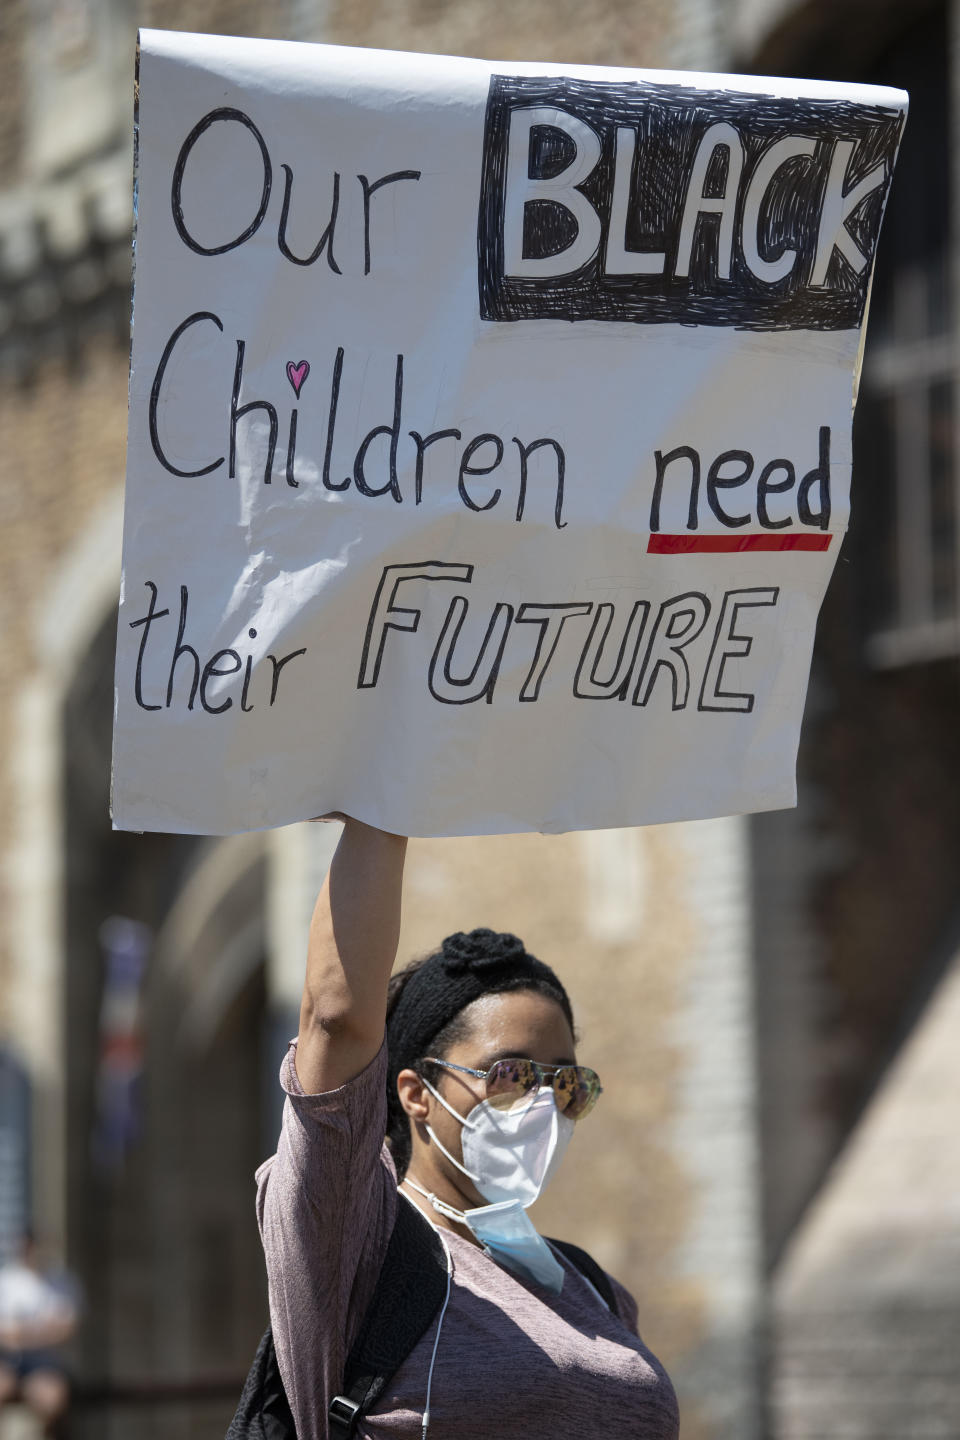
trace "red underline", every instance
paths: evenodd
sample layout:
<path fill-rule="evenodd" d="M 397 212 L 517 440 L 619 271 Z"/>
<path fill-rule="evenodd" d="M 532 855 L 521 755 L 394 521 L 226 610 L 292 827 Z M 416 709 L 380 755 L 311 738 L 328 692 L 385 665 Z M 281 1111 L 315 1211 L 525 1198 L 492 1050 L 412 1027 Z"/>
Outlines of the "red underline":
<path fill-rule="evenodd" d="M 648 553 L 659 554 L 716 553 L 735 553 L 751 551 L 824 551 L 829 549 L 832 534 L 782 534 L 758 533 L 742 535 L 716 535 L 666 534 L 657 533 L 649 535 Z"/>

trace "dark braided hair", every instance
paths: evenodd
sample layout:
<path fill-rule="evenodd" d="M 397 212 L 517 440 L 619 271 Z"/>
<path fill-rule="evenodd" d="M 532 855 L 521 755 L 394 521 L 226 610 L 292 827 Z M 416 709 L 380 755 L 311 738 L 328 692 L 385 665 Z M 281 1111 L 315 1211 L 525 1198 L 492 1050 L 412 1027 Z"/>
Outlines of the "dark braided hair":
<path fill-rule="evenodd" d="M 464 1012 L 473 1001 L 487 994 L 501 994 L 524 990 L 537 992 L 557 1002 L 574 1032 L 572 1009 L 566 991 L 552 969 L 527 952 L 522 941 L 512 934 L 480 928 L 467 933 L 458 932 L 445 938 L 437 952 L 413 961 L 391 977 L 388 988 L 386 1025 L 389 1056 L 387 1087 L 388 1122 L 387 1138 L 400 1180 L 406 1172 L 411 1156 L 410 1123 L 397 1094 L 397 1076 L 408 1067 L 423 1075 L 431 1068 L 422 1061 L 427 1052 L 441 1057 L 469 1035 L 470 1026 Z"/>

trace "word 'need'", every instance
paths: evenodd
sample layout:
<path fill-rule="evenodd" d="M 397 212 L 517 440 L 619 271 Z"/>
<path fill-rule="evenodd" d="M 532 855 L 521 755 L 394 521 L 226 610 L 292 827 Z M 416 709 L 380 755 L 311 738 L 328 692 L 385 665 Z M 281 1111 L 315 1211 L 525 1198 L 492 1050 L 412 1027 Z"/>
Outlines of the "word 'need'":
<path fill-rule="evenodd" d="M 639 598 L 626 606 L 588 601 L 539 603 L 498 601 L 480 617 L 486 628 L 477 646 L 460 638 L 473 601 L 464 594 L 453 594 L 427 659 L 424 651 L 427 689 L 435 701 L 452 706 L 494 700 L 506 656 L 511 673 L 524 672 L 517 694 L 499 698 L 529 703 L 538 701 L 552 666 L 551 685 L 579 699 L 629 700 L 635 706 L 646 706 L 657 689 L 669 696 L 672 710 L 685 710 L 692 698 L 697 710 L 751 713 L 756 699 L 752 692 L 727 687 L 724 672 L 729 660 L 749 657 L 755 637 L 744 630 L 749 609 L 777 606 L 779 587 L 757 587 L 726 590 L 719 603 L 694 590 L 657 601 Z M 373 598 L 365 634 L 357 689 L 374 689 L 379 683 L 390 633 L 416 635 L 420 630 L 425 583 L 445 582 L 469 587 L 476 569 L 471 563 L 429 562 L 385 566 Z M 553 661 L 559 647 L 573 672 L 560 675 Z M 408 670 L 413 657 L 396 661 Z"/>
<path fill-rule="evenodd" d="M 831 429 L 827 425 L 819 428 L 817 463 L 798 479 L 798 466 L 784 457 L 759 462 L 747 449 L 727 449 L 705 463 L 698 449 L 684 444 L 665 452 L 654 451 L 655 473 L 650 512 L 650 532 L 660 532 L 662 509 L 676 518 L 667 528 L 678 529 L 681 515 L 687 531 L 698 530 L 704 505 L 724 527 L 735 529 L 754 523 L 766 530 L 783 530 L 794 526 L 795 520 L 790 510 L 794 507 L 799 525 L 825 530 L 829 527 L 831 512 Z"/>
<path fill-rule="evenodd" d="M 770 328 L 855 328 L 862 319 L 869 273 L 903 119 L 901 110 L 846 101 L 787 98 L 638 82 L 581 81 L 568 78 L 493 76 L 488 97 L 479 222 L 479 292 L 482 317 L 498 321 L 548 317 L 693 323 Z"/>
<path fill-rule="evenodd" d="M 297 465 L 298 441 L 306 440 L 307 456 L 322 455 L 322 464 L 309 466 L 309 479 L 328 491 L 341 492 L 353 487 L 367 499 L 388 495 L 401 504 L 412 489 L 415 506 L 422 503 L 426 466 L 435 474 L 447 472 L 464 507 L 476 513 L 494 509 L 504 497 L 507 484 L 516 522 L 524 520 L 531 480 L 549 496 L 556 528 L 567 526 L 563 516 L 566 457 L 560 442 L 548 435 L 529 439 L 487 431 L 466 437 L 457 426 L 421 431 L 404 428 L 404 355 L 396 354 L 391 394 L 386 397 L 389 419 L 372 427 L 358 444 L 349 443 L 349 474 L 336 444 L 340 408 L 355 418 L 369 367 L 355 365 L 355 375 L 345 371 L 345 350 L 338 346 L 320 406 L 293 404 L 286 427 L 284 478 L 291 490 L 306 482 Z M 184 431 L 192 439 L 179 438 L 178 411 L 168 395 L 165 380 L 174 352 L 183 346 L 179 359 L 189 364 L 191 339 L 195 347 L 193 362 L 206 370 L 211 363 L 200 355 L 197 326 L 207 335 L 210 324 L 223 334 L 223 323 L 214 312 L 196 312 L 177 326 L 164 348 L 152 382 L 149 404 L 149 433 L 154 456 L 168 473 L 184 478 L 204 477 L 225 466 L 228 478 L 262 469 L 263 484 L 272 484 L 280 434 L 279 407 L 267 399 L 243 397 L 246 341 L 237 339 L 231 384 L 227 367 L 223 366 L 224 392 L 219 421 L 211 419 L 208 454 L 197 454 L 189 402 L 186 407 Z M 279 367 L 299 402 L 311 370 L 308 360 Z M 404 475 L 410 483 L 406 495 L 400 481 Z M 227 453 L 216 453 L 222 443 Z"/>

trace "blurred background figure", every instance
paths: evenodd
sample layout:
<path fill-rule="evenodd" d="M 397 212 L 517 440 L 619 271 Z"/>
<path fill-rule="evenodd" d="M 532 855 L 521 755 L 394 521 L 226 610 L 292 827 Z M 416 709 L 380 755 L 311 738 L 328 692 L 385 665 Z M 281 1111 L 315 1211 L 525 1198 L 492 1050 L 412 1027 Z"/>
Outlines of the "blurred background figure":
<path fill-rule="evenodd" d="M 62 1346 L 73 1336 L 79 1317 L 78 1287 L 68 1274 L 45 1267 L 34 1237 L 29 1232 L 23 1237 L 18 1255 L 0 1265 L 0 1412 L 19 1402 L 40 1422 L 44 1436 L 62 1436 L 70 1398 L 70 1384 Z"/>
<path fill-rule="evenodd" d="M 93 1164 L 104 1174 L 121 1170 L 127 1153 L 139 1136 L 141 1123 L 140 1083 L 144 1066 L 141 1009 L 141 990 L 152 941 L 149 928 L 122 916 L 110 916 L 99 929 L 104 963 L 104 972 L 99 1025 L 100 1041 L 99 1073 L 97 1079 L 97 1115 L 91 1140 Z"/>

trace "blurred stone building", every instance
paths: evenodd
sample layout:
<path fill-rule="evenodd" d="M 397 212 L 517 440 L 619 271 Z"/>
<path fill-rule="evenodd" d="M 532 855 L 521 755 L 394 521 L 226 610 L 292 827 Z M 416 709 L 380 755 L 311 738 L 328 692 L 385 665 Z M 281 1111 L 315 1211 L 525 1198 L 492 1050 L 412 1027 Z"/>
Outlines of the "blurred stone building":
<path fill-rule="evenodd" d="M 954 394 L 957 312 L 953 125 L 960 16 L 940 0 L 477 0 L 167 0 L 6 0 L 0 11 L 0 1029 L 0 1247 L 9 1246 L 28 1215 L 84 1282 L 88 1313 L 76 1349 L 78 1437 L 204 1440 L 221 1435 L 265 1314 L 263 1269 L 253 1215 L 252 1172 L 276 1137 L 278 1057 L 295 1024 L 308 913 L 335 838 L 325 826 L 224 839 L 112 834 L 108 818 L 113 637 L 118 586 L 129 316 L 132 70 L 136 24 L 491 56 L 815 76 L 893 83 L 911 90 L 912 111 L 881 248 L 858 424 L 853 521 L 822 620 L 803 739 L 798 810 L 746 819 L 579 835 L 414 843 L 402 953 L 423 951 L 449 930 L 482 923 L 517 930 L 569 980 L 582 1031 L 582 1055 L 602 1069 L 608 1093 L 538 1215 L 545 1229 L 582 1240 L 638 1294 L 643 1334 L 668 1363 L 681 1391 L 684 1440 L 943 1440 L 960 1435 L 960 1095 L 957 878 L 960 853 L 960 620 Z"/>

